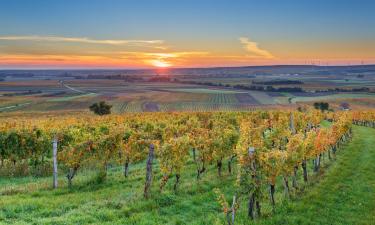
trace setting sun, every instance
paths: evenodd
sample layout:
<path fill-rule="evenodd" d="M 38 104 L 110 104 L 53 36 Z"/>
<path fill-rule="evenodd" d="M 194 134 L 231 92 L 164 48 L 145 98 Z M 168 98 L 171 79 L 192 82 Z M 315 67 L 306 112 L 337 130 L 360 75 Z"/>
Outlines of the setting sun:
<path fill-rule="evenodd" d="M 170 63 L 160 60 L 152 60 L 151 63 L 153 66 L 163 68 L 170 67 L 171 65 Z"/>

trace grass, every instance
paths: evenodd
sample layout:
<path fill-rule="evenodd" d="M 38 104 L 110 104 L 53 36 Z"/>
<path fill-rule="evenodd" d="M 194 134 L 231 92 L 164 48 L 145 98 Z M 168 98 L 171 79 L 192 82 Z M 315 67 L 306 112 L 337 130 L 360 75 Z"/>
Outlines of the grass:
<path fill-rule="evenodd" d="M 50 189 L 51 178 L 26 178 L 2 179 L 0 183 L 0 224 L 200 224 L 224 224 L 225 220 L 213 191 L 215 187 L 220 188 L 229 200 L 234 193 L 236 176 L 224 172 L 223 176 L 219 178 L 213 164 L 199 182 L 195 180 L 195 166 L 193 162 L 189 161 L 181 177 L 182 182 L 177 195 L 172 191 L 173 177 L 169 182 L 162 193 L 159 192 L 159 183 L 161 176 L 157 162 L 154 167 L 155 174 L 151 200 L 144 200 L 142 196 L 144 180 L 144 162 L 131 166 L 130 177 L 125 178 L 121 175 L 122 167 L 114 167 L 109 170 L 107 180 L 103 183 L 96 183 L 95 174 L 91 171 L 81 171 L 73 181 L 75 186 L 70 191 L 66 186 L 66 180 L 60 175 L 60 188 L 56 190 Z M 354 136 L 352 142 L 343 147 L 338 153 L 337 159 L 332 163 L 326 157 L 320 175 L 310 177 L 311 183 L 302 187 L 304 191 L 295 194 L 292 201 L 284 202 L 281 183 L 277 184 L 276 200 L 277 204 L 276 213 L 272 213 L 267 198 L 262 201 L 263 218 L 253 223 L 248 220 L 246 214 L 246 200 L 242 201 L 235 224 L 372 224 L 375 219 L 375 178 L 372 174 L 375 170 L 375 129 L 360 127 L 354 127 Z M 33 183 L 30 189 L 24 189 L 25 185 Z M 304 182 L 299 179 L 299 185 Z M 330 125 L 326 122 L 323 126 Z"/>
<path fill-rule="evenodd" d="M 237 103 L 213 103 L 208 101 L 206 102 L 185 102 L 169 103 L 165 103 L 159 104 L 160 108 L 160 111 L 189 111 L 197 112 L 218 111 L 247 111 L 254 110 L 254 107 Z"/>
<path fill-rule="evenodd" d="M 222 104 L 231 104 L 238 103 L 238 101 L 234 94 L 231 94 L 219 93 L 217 94 L 211 94 L 209 100 L 209 102 L 213 103 Z"/>
<path fill-rule="evenodd" d="M 236 91 L 221 89 L 217 89 L 199 88 L 174 88 L 172 89 L 164 89 L 166 90 L 176 92 L 184 92 L 191 93 L 208 94 L 218 94 L 222 93 L 231 94 L 240 93 L 244 93 L 244 91 Z"/>
<path fill-rule="evenodd" d="M 233 110 L 239 111 L 246 110 L 252 110 L 254 106 L 267 108 L 282 105 L 286 107 L 294 107 L 295 105 L 290 103 L 303 102 L 310 103 L 316 101 L 327 101 L 339 104 L 343 101 L 350 101 L 352 109 L 358 106 L 362 108 L 364 104 L 354 101 L 361 98 L 374 99 L 375 94 L 367 93 L 343 93 L 326 96 L 316 96 L 312 97 L 304 96 L 293 96 L 293 93 L 285 93 L 279 96 L 274 93 L 255 91 L 239 90 L 221 87 L 211 87 L 199 85 L 173 83 L 155 82 L 135 82 L 129 83 L 118 80 L 95 80 L 88 79 L 84 80 L 74 80 L 66 81 L 67 86 L 74 89 L 73 90 L 63 86 L 56 80 L 46 81 L 22 81 L 0 82 L 0 92 L 16 92 L 22 90 L 43 90 L 43 95 L 26 96 L 0 97 L 0 112 L 17 111 L 15 112 L 30 111 L 36 112 L 49 111 L 61 111 L 61 113 L 65 113 L 70 110 L 79 111 L 87 111 L 90 104 L 100 101 L 106 101 L 113 106 L 113 113 L 139 112 L 146 111 L 143 107 L 145 103 L 152 102 L 158 104 L 160 111 L 216 111 L 220 110 L 224 111 Z M 302 78 L 305 83 L 302 87 L 309 90 L 332 88 L 332 83 L 329 79 L 318 83 L 316 81 L 322 77 L 312 77 Z M 244 77 L 234 78 L 214 78 L 200 78 L 196 80 L 201 82 L 250 84 L 248 83 L 253 79 Z M 246 106 L 247 102 L 238 101 L 236 97 L 238 95 L 248 94 L 256 100 Z M 362 79 L 350 79 L 348 85 L 355 87 L 359 81 L 366 81 Z M 42 97 L 47 93 L 55 93 L 58 92 L 68 92 L 60 96 L 56 96 Z M 279 74 L 266 79 L 280 78 Z M 367 86 L 371 87 L 374 83 L 369 81 Z M 342 81 L 343 79 L 338 78 L 332 81 Z M 30 102 L 33 104 L 23 105 L 20 104 Z M 95 89 L 95 93 L 88 93 Z M 369 108 L 374 106 L 370 104 Z M 346 80 L 343 84 L 347 84 Z"/>
<path fill-rule="evenodd" d="M 27 102 L 25 103 L 18 103 L 14 105 L 4 106 L 5 107 L 0 107 L 0 112 L 7 111 L 7 110 L 11 110 L 25 106 L 29 105 L 30 103 L 31 105 L 31 102 Z"/>
<path fill-rule="evenodd" d="M 249 91 L 248 93 L 258 101 L 259 103 L 264 104 L 275 104 L 274 98 L 273 98 L 266 93 L 267 92 L 255 91 Z"/>
<path fill-rule="evenodd" d="M 128 102 L 125 107 L 124 107 L 122 112 L 142 112 L 143 110 L 143 106 L 142 108 L 143 102 L 141 101 L 134 101 L 132 102 Z"/>
<path fill-rule="evenodd" d="M 339 93 L 341 94 L 336 94 L 324 96 L 305 97 L 300 97 L 302 96 L 297 97 L 293 97 L 292 100 L 293 103 L 300 102 L 319 101 L 339 100 L 342 99 L 348 99 L 367 98 L 374 98 L 375 96 L 374 94 L 360 93 Z"/>
<path fill-rule="evenodd" d="M 260 224 L 346 224 L 374 224 L 375 218 L 375 196 L 373 191 L 375 190 L 375 177 L 372 175 L 375 170 L 375 129 L 360 127 L 355 127 L 353 141 L 347 145 L 339 155 L 337 160 L 327 172 L 321 182 L 309 190 L 306 195 L 295 202 L 292 202 L 281 208 L 277 214 L 270 218 L 260 221 Z"/>
<path fill-rule="evenodd" d="M 79 95 L 63 97 L 55 98 L 48 100 L 50 102 L 54 102 L 69 101 L 74 100 L 79 98 L 88 97 L 94 97 L 98 95 L 95 93 L 88 93 L 86 94 L 79 94 Z"/>

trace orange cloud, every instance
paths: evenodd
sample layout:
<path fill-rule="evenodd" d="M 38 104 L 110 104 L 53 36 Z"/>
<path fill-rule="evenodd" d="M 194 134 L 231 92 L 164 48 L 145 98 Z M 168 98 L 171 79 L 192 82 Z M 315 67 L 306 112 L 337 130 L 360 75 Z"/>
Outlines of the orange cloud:
<path fill-rule="evenodd" d="M 105 39 L 107 40 L 92 39 L 84 37 L 72 37 L 50 36 L 43 36 L 33 35 L 31 36 L 0 36 L 0 40 L 17 41 L 38 41 L 59 42 L 71 42 L 82 43 L 97 44 L 118 45 L 124 45 L 133 44 L 137 45 L 148 44 L 152 45 L 153 44 L 163 44 L 164 41 L 160 40 L 117 40 Z"/>
<path fill-rule="evenodd" d="M 240 37 L 242 38 L 239 38 L 240 42 L 244 45 L 244 49 L 250 53 L 253 54 L 253 57 L 264 58 L 269 59 L 273 59 L 275 58 L 271 53 L 266 50 L 262 49 L 258 47 L 258 43 L 252 41 L 248 38 L 244 37 Z"/>
<path fill-rule="evenodd" d="M 225 46 L 231 46 L 231 48 L 214 48 L 210 51 L 191 50 L 191 51 L 171 49 L 167 48 L 164 41 L 160 40 L 113 40 L 109 39 L 103 40 L 88 38 L 65 37 L 55 36 L 0 36 L 0 68 L 36 67 L 75 68 L 140 68 L 163 67 L 205 67 L 228 66 L 268 65 L 273 64 L 299 64 L 312 63 L 307 58 L 308 54 L 301 57 L 302 52 L 295 53 L 288 55 L 282 55 L 280 49 L 272 48 L 281 57 L 277 58 L 269 51 L 259 47 L 257 43 L 245 37 L 239 38 L 240 43 Z M 329 64 L 353 62 L 360 62 L 358 57 L 349 59 L 354 56 L 346 54 L 345 57 L 339 58 L 341 52 L 337 52 L 337 54 L 330 58 L 328 56 L 320 57 L 320 61 L 324 61 Z M 32 44 L 18 46 L 18 41 L 40 42 L 36 47 Z M 366 59 L 365 63 L 375 62 L 374 58 L 370 54 Z M 68 45 L 63 43 L 78 43 L 78 45 Z"/>

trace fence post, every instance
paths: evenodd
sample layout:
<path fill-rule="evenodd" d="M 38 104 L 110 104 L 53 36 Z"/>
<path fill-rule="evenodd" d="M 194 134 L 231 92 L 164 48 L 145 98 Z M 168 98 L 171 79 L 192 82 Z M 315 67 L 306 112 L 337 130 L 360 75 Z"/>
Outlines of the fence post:
<path fill-rule="evenodd" d="M 58 141 L 56 136 L 55 135 L 53 142 L 53 187 L 55 190 L 58 186 L 58 176 L 57 159 L 57 149 Z"/>
<path fill-rule="evenodd" d="M 149 152 L 146 169 L 146 180 L 144 190 L 144 197 L 147 198 L 149 197 L 150 187 L 151 189 L 152 177 L 152 167 L 154 155 L 154 145 L 152 144 L 150 144 L 149 148 Z"/>

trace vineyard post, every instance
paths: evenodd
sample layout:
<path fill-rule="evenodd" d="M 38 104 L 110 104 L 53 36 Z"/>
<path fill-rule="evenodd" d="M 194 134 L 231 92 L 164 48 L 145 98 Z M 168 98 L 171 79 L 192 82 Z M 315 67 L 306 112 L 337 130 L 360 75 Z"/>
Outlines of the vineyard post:
<path fill-rule="evenodd" d="M 221 174 L 222 168 L 222 159 L 218 160 L 217 161 L 217 166 L 218 172 L 218 176 L 221 177 L 222 173 Z"/>
<path fill-rule="evenodd" d="M 124 165 L 124 176 L 127 177 L 128 177 L 129 171 L 129 159 L 127 158 Z"/>
<path fill-rule="evenodd" d="M 332 159 L 331 154 L 332 148 L 331 146 L 328 150 L 328 159 L 331 160 Z"/>
<path fill-rule="evenodd" d="M 317 155 L 314 161 L 314 172 L 317 172 L 315 173 L 319 172 L 320 162 L 321 158 L 321 154 Z"/>
<path fill-rule="evenodd" d="M 149 193 L 152 181 L 152 166 L 154 155 L 154 145 L 150 143 L 149 152 L 146 169 L 146 180 L 144 190 L 144 197 L 147 198 L 149 197 Z"/>
<path fill-rule="evenodd" d="M 57 159 L 57 149 L 58 141 L 56 135 L 53 140 L 53 187 L 54 189 L 58 187 L 58 176 Z"/>
<path fill-rule="evenodd" d="M 292 112 L 290 115 L 290 129 L 293 135 L 297 133 L 296 132 L 294 124 L 294 117 Z"/>
<path fill-rule="evenodd" d="M 254 219 L 254 206 L 256 206 L 258 215 L 259 218 L 261 214 L 260 210 L 260 206 L 259 199 L 258 200 L 256 194 L 258 191 L 258 185 L 259 185 L 256 174 L 255 152 L 255 148 L 253 147 L 249 147 L 248 152 L 250 159 L 251 157 L 251 162 L 250 166 L 252 173 L 252 179 L 254 183 L 254 189 L 249 198 L 248 209 L 248 216 L 252 219 Z"/>
<path fill-rule="evenodd" d="M 298 165 L 297 165 L 295 166 L 294 167 L 294 171 L 292 180 L 292 184 L 293 188 L 297 189 L 297 185 Z M 292 111 L 290 114 L 290 128 L 292 135 L 295 135 L 296 133 L 294 122 L 294 117 Z"/>
<path fill-rule="evenodd" d="M 272 209 L 274 213 L 275 211 L 275 207 L 276 205 L 274 196 L 275 192 L 275 184 L 271 183 L 270 184 L 270 200 L 272 205 Z"/>
<path fill-rule="evenodd" d="M 303 160 L 301 166 L 302 164 L 303 172 L 304 182 L 307 183 L 308 181 L 307 165 L 306 159 Z"/>
<path fill-rule="evenodd" d="M 232 155 L 228 161 L 228 173 L 231 174 L 232 174 L 232 163 L 234 159 L 236 156 L 237 155 Z"/>
<path fill-rule="evenodd" d="M 235 210 L 236 204 L 236 197 L 234 194 L 233 198 L 232 207 L 232 224 L 234 224 L 235 218 L 235 214 L 236 208 Z"/>
<path fill-rule="evenodd" d="M 234 195 L 233 198 L 232 206 L 231 207 L 227 214 L 227 217 L 228 225 L 234 225 L 235 220 L 236 206 L 236 195 Z M 231 212 L 231 217 L 230 215 Z"/>

